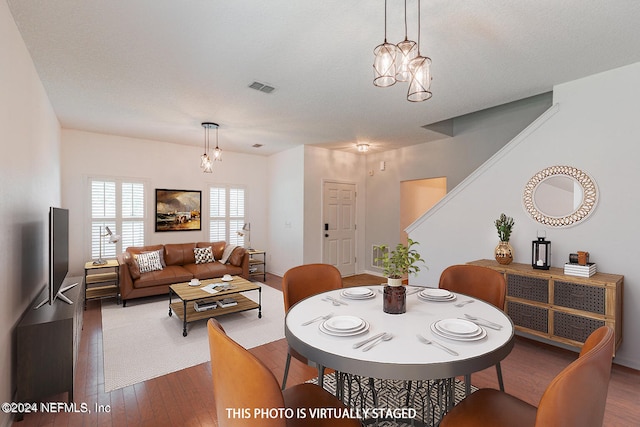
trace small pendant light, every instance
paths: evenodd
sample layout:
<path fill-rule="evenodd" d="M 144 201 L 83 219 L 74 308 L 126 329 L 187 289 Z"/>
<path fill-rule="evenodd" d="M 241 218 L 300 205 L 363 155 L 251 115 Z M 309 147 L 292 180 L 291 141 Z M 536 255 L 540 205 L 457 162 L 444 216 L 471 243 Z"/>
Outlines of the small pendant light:
<path fill-rule="evenodd" d="M 373 66 L 374 70 L 374 76 L 373 85 L 380 87 L 385 87 L 392 86 L 396 81 L 396 66 L 397 46 L 387 42 L 387 1 L 385 0 L 385 10 L 384 14 L 385 20 L 385 34 L 383 44 L 378 45 L 374 50 L 375 57 Z"/>
<path fill-rule="evenodd" d="M 409 68 L 411 75 L 410 85 L 407 94 L 407 99 L 412 102 L 417 102 L 424 101 L 432 97 L 432 93 L 429 91 L 431 82 L 431 72 L 430 68 L 431 64 L 431 59 L 427 57 L 421 56 L 420 49 L 420 17 L 421 13 L 420 8 L 420 0 L 418 0 L 418 54 L 409 64 Z"/>
<path fill-rule="evenodd" d="M 413 41 L 408 40 L 407 31 L 407 9 L 406 0 L 405 1 L 405 11 L 404 15 L 405 33 L 405 40 L 397 44 L 396 69 L 396 81 L 403 82 L 409 81 L 411 77 L 411 74 L 409 70 L 409 63 L 417 56 L 418 52 L 417 43 Z"/>

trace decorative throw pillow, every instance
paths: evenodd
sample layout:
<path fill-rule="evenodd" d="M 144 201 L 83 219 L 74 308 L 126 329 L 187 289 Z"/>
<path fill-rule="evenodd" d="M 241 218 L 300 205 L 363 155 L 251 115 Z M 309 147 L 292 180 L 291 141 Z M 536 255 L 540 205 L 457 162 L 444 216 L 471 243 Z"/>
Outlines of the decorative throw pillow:
<path fill-rule="evenodd" d="M 226 245 L 221 258 L 219 261 L 223 264 L 226 264 L 231 254 L 236 247 L 236 245 L 233 245 L 230 244 Z"/>
<path fill-rule="evenodd" d="M 164 250 L 162 249 L 158 249 L 160 250 L 152 251 L 146 251 L 142 253 L 153 252 L 157 252 L 159 257 L 160 262 L 163 268 L 167 266 L 166 265 L 164 258 Z"/>
<path fill-rule="evenodd" d="M 156 250 L 152 252 L 142 253 L 137 256 L 137 262 L 141 273 L 155 271 L 163 269 L 160 259 L 159 254 Z"/>
<path fill-rule="evenodd" d="M 242 247 L 236 247 L 232 252 L 228 260 L 229 263 L 234 266 L 241 266 L 246 252 L 246 249 Z"/>
<path fill-rule="evenodd" d="M 129 269 L 129 271 L 133 280 L 136 280 L 140 278 L 140 272 L 138 264 L 133 256 L 128 252 L 124 252 L 123 254 L 123 258 L 125 262 Z"/>
<path fill-rule="evenodd" d="M 211 245 L 210 247 L 197 248 L 199 247 L 194 248 L 195 263 L 198 264 L 213 262 L 214 260 L 213 254 Z"/>

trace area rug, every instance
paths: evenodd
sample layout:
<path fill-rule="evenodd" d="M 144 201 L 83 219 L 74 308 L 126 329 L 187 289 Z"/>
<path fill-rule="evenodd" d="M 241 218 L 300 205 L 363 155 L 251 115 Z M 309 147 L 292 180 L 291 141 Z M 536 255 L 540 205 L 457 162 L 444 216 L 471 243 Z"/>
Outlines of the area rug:
<path fill-rule="evenodd" d="M 410 382 L 405 381 L 372 379 L 355 375 L 342 375 L 344 385 L 343 390 L 345 403 L 349 405 L 354 415 L 361 416 L 365 414 L 370 417 L 364 420 L 366 425 L 374 423 L 380 427 L 401 427 L 417 425 L 437 425 L 444 414 L 442 407 L 447 405 L 441 396 L 446 385 L 445 380 Z M 453 405 L 459 403 L 466 395 L 464 383 L 458 379 L 454 379 Z M 323 387 L 334 395 L 336 392 L 336 373 L 330 373 L 324 376 Z M 415 415 L 415 419 L 395 419 L 384 416 L 393 413 Z M 317 377 L 307 381 L 317 385 Z M 471 392 L 478 391 L 477 387 L 471 385 Z M 412 412 L 402 411 L 402 408 L 414 410 Z M 375 391 L 375 398 L 372 392 L 372 380 Z"/>
<path fill-rule="evenodd" d="M 206 362 L 210 360 L 206 320 L 197 321 L 187 325 L 188 337 L 182 336 L 182 321 L 175 315 L 168 317 L 168 296 L 129 300 L 126 307 L 105 301 L 103 303 L 102 312 L 105 393 L 108 392 Z M 282 292 L 262 284 L 262 318 L 258 319 L 258 310 L 253 310 L 216 317 L 229 336 L 247 349 L 284 338 L 284 309 Z M 258 291 L 242 293 L 257 302 Z"/>

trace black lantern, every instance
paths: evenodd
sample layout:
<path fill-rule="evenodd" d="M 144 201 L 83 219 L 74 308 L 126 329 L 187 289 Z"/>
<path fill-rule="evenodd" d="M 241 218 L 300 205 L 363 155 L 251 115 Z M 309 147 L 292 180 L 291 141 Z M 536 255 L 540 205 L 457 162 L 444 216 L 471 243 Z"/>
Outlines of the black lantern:
<path fill-rule="evenodd" d="M 550 241 L 546 241 L 544 236 L 542 237 L 538 237 L 536 241 L 532 241 L 532 268 L 537 269 L 548 270 L 550 267 L 551 243 Z"/>

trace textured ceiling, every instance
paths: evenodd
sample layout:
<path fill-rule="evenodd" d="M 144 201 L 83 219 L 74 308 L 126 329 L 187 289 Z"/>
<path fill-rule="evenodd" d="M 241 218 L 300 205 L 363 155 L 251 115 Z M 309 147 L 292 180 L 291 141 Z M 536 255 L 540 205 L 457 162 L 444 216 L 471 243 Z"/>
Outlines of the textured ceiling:
<path fill-rule="evenodd" d="M 640 2 L 636 0 L 493 0 L 483 1 L 440 0 L 422 1 L 421 53 L 432 58 L 432 99 L 417 104 L 406 101 L 406 82 L 385 89 L 372 86 L 373 48 L 384 40 L 384 2 L 380 0 L 326 0 L 315 2 L 287 0 L 109 0 L 7 0 L 62 127 L 201 146 L 204 133 L 199 123 L 207 120 L 219 123 L 220 146 L 224 150 L 268 155 L 303 143 L 354 151 L 356 142 L 367 141 L 378 151 L 422 143 L 444 136 L 422 126 L 551 90 L 554 85 L 640 61 Z M 388 41 L 396 43 L 404 39 L 403 1 L 388 0 Z M 417 39 L 417 0 L 407 0 L 409 39 Z M 270 95 L 248 88 L 255 80 L 276 88 Z"/>

